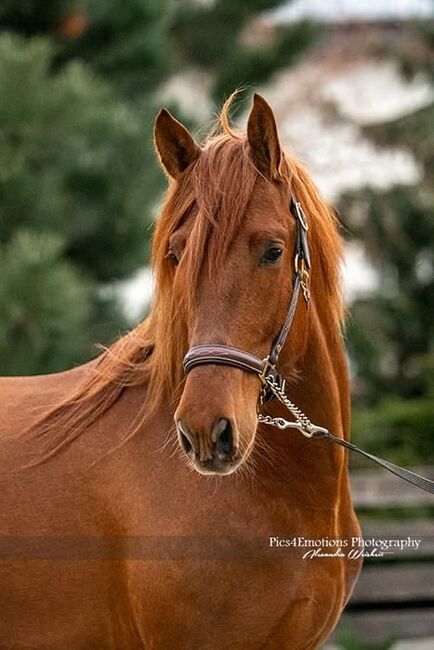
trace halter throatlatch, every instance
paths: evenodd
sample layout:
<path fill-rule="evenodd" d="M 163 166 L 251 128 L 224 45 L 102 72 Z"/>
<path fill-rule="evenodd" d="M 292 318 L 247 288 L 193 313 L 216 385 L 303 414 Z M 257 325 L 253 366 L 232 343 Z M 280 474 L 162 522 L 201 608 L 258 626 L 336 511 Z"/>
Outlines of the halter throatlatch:
<path fill-rule="evenodd" d="M 379 457 L 373 455 L 361 449 L 352 443 L 335 436 L 323 427 L 313 424 L 307 416 L 290 400 L 285 391 L 285 381 L 276 369 L 280 353 L 286 342 L 294 320 L 301 292 L 307 305 L 310 299 L 309 288 L 309 277 L 311 262 L 307 238 L 308 224 L 301 204 L 292 197 L 289 210 L 296 220 L 296 231 L 294 255 L 294 276 L 292 293 L 285 322 L 273 343 L 269 355 L 264 359 L 238 348 L 221 344 L 209 344 L 194 346 L 187 353 L 183 361 L 185 373 L 201 365 L 225 365 L 258 375 L 262 384 L 258 405 L 262 405 L 270 399 L 276 398 L 294 416 L 294 421 L 289 421 L 284 418 L 258 414 L 258 421 L 263 424 L 276 427 L 280 429 L 297 429 L 307 438 L 316 439 L 321 438 L 363 455 L 399 477 L 434 495 L 434 481 L 428 479 Z"/>

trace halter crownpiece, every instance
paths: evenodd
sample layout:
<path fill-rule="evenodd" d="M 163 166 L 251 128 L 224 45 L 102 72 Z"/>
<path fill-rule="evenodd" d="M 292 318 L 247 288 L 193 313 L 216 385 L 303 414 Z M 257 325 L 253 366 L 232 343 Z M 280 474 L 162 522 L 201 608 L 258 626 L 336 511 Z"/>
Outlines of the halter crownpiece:
<path fill-rule="evenodd" d="M 289 304 L 286 319 L 272 345 L 269 355 L 264 359 L 238 348 L 221 344 L 205 344 L 192 347 L 184 357 L 183 365 L 186 374 L 198 366 L 213 364 L 229 366 L 258 375 L 262 384 L 259 400 L 259 406 L 274 398 L 284 405 L 294 418 L 294 421 L 289 421 L 284 418 L 258 414 L 258 421 L 263 424 L 283 429 L 297 429 L 307 438 L 321 438 L 363 455 L 399 477 L 434 495 L 434 481 L 428 479 L 379 457 L 373 455 L 361 449 L 352 443 L 335 436 L 323 427 L 313 424 L 307 416 L 290 400 L 285 391 L 285 381 L 276 369 L 280 354 L 286 342 L 294 320 L 301 291 L 307 305 L 310 299 L 309 286 L 311 262 L 307 236 L 308 223 L 301 204 L 292 196 L 289 208 L 296 221 L 296 231 L 294 253 L 294 276 L 292 293 Z"/>

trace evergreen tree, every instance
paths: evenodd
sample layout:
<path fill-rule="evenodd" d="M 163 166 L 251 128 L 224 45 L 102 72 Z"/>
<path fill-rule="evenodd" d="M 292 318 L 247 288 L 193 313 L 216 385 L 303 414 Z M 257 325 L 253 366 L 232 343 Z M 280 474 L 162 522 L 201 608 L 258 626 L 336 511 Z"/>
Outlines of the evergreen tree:
<path fill-rule="evenodd" d="M 190 0 L 179 4 L 173 18 L 171 33 L 184 62 L 199 67 L 213 76 L 212 93 L 215 100 L 219 103 L 239 86 L 252 86 L 265 82 L 273 72 L 294 62 L 297 57 L 311 43 L 315 33 L 312 23 L 297 23 L 289 27 L 276 28 L 274 37 L 268 45 L 252 45 L 245 38 L 246 30 L 253 18 L 263 12 L 272 10 L 282 4 L 282 0 L 217 0 L 207 3 L 199 3 Z"/>
<path fill-rule="evenodd" d="M 25 0 L 2 0 L 0 7 L 0 29 L 3 31 L 12 31 L 27 36 L 31 36 L 54 33 L 67 18 L 83 10 L 81 3 L 77 6 L 69 0 L 50 0 L 50 2 L 36 2 Z"/>
<path fill-rule="evenodd" d="M 34 374 L 43 370 L 47 372 L 64 367 L 75 361 L 78 355 L 88 354 L 86 330 L 89 324 L 92 296 L 92 286 L 63 256 L 64 243 L 61 238 L 51 234 L 36 234 L 23 230 L 17 230 L 8 242 L 0 246 L 0 318 L 2 325 L 0 329 L 0 350 L 2 374 Z"/>
<path fill-rule="evenodd" d="M 119 92 L 129 97 L 142 100 L 152 98 L 160 85 L 174 69 L 175 56 L 169 36 L 170 26 L 173 15 L 173 9 L 178 3 L 171 0 L 131 0 L 121 3 L 116 0 L 107 0 L 99 3 L 89 1 L 81 3 L 81 13 L 85 22 L 84 30 L 74 38 L 68 38 L 68 21 L 64 21 L 55 32 L 59 46 L 55 65 L 60 65 L 69 60 L 78 58 L 89 64 L 98 75 L 103 77 L 116 87 Z"/>
<path fill-rule="evenodd" d="M 9 302 L 15 291 L 21 295 L 18 321 L 26 324 L 28 367 L 35 372 L 58 369 L 67 363 L 87 358 L 94 335 L 95 316 L 104 314 L 107 324 L 104 340 L 115 336 L 126 324 L 119 307 L 101 296 L 100 284 L 127 276 L 145 261 L 149 234 L 144 211 L 153 195 L 152 146 L 145 136 L 149 131 L 151 116 L 120 101 L 111 88 L 88 72 L 82 64 L 73 62 L 54 75 L 50 70 L 53 46 L 45 39 L 26 39 L 4 35 L 0 39 L 0 253 L 3 267 L 0 313 L 3 332 L 0 345 L 1 373 L 22 372 L 22 365 L 14 360 L 20 339 Z M 67 337 L 63 344 L 71 352 L 58 354 L 60 349 L 50 332 L 59 327 L 60 308 L 64 309 L 63 318 L 75 326 L 76 334 Z M 36 281 L 51 287 L 50 274 L 57 278 L 53 292 L 44 294 L 34 287 Z M 17 254 L 16 264 L 22 262 L 22 269 L 7 273 L 5 269 L 15 250 Z M 21 290 L 26 269 L 28 286 L 33 289 L 32 300 L 25 301 L 26 292 Z M 37 342 L 45 329 L 52 359 Z M 30 334 L 35 336 L 32 356 Z M 47 251 L 47 266 L 40 251 Z M 52 310 L 46 308 L 51 296 Z M 24 242 L 30 247 L 26 257 Z"/>
<path fill-rule="evenodd" d="M 130 96 L 142 98 L 152 95 L 163 80 L 173 73 L 190 65 L 196 66 L 209 73 L 213 78 L 212 94 L 218 105 L 237 87 L 262 83 L 277 69 L 291 64 L 312 40 L 316 31 L 310 22 L 277 28 L 268 45 L 249 43 L 245 37 L 246 30 L 255 18 L 282 5 L 283 0 L 215 0 L 208 2 L 197 0 L 128 0 L 121 5 L 117 0 L 106 0 L 100 3 L 89 1 L 55 0 L 42 6 L 34 0 L 6 0 L 0 12 L 0 27 L 32 35 L 44 33 L 51 35 L 59 45 L 54 65 L 60 65 L 72 58 L 78 58 L 90 64 L 96 73 L 109 79 L 119 89 Z"/>
<path fill-rule="evenodd" d="M 425 371 L 426 357 L 434 352 L 434 257 L 433 253 L 434 237 L 434 104 L 389 123 L 365 128 L 366 135 L 382 146 L 403 145 L 412 150 L 423 176 L 417 186 L 394 186 L 388 191 L 363 190 L 342 199 L 342 213 L 348 215 L 350 229 L 364 244 L 367 253 L 379 274 L 379 289 L 371 298 L 357 301 L 353 307 L 349 340 L 350 348 L 363 388 L 364 398 L 371 402 L 388 393 L 408 397 L 426 395 L 429 383 Z M 398 51 L 405 72 L 414 74 L 417 70 L 430 71 L 434 79 L 434 41 L 431 30 L 424 27 L 413 34 L 413 39 L 406 39 L 406 51 Z M 417 67 L 414 57 L 414 52 L 424 52 Z"/>

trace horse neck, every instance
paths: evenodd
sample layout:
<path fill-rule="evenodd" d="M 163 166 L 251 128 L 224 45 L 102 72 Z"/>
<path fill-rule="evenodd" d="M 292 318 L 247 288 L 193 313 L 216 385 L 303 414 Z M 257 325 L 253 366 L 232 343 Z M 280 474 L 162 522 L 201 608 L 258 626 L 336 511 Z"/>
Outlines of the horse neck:
<path fill-rule="evenodd" d="M 313 423 L 327 428 L 338 437 L 348 438 L 350 413 L 348 370 L 341 335 L 329 328 L 326 319 L 321 317 L 312 301 L 310 308 L 306 347 L 298 364 L 294 379 L 287 382 L 286 391 L 289 397 L 309 418 Z M 273 450 L 273 457 L 279 458 L 278 469 L 275 463 L 271 471 L 280 485 L 289 481 L 292 490 L 299 482 L 306 486 L 306 481 L 316 485 L 321 484 L 321 497 L 325 503 L 333 503 L 342 480 L 347 480 L 345 454 L 342 449 L 324 440 L 309 440 L 296 430 L 291 429 L 281 432 L 267 430 L 264 426 L 262 433 Z M 285 407 L 274 400 L 268 408 L 271 415 L 292 419 Z M 281 366 L 282 375 L 285 375 L 285 367 L 290 368 L 290 360 L 283 355 Z"/>
<path fill-rule="evenodd" d="M 300 381 L 294 389 L 294 394 L 307 401 L 307 414 L 314 423 L 327 427 L 334 434 L 345 439 L 349 439 L 350 417 L 350 393 L 348 368 L 341 331 L 331 324 L 326 310 L 321 311 L 322 304 L 318 309 L 313 301 L 310 307 L 308 334 L 306 350 L 300 366 Z"/>

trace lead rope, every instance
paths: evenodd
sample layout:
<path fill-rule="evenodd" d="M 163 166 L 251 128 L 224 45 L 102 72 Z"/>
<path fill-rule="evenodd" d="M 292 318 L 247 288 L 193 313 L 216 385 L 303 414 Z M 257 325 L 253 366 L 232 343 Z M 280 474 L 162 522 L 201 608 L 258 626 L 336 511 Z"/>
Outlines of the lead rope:
<path fill-rule="evenodd" d="M 431 494 L 434 494 L 434 481 L 392 463 L 382 458 L 369 453 L 361 449 L 352 443 L 340 438 L 336 437 L 325 428 L 314 424 L 311 421 L 288 397 L 285 391 L 285 381 L 278 375 L 264 373 L 261 378 L 265 387 L 267 387 L 273 394 L 288 410 L 294 417 L 296 421 L 289 421 L 282 417 L 275 418 L 267 415 L 258 414 L 258 421 L 263 424 L 270 426 L 274 426 L 281 430 L 290 429 L 290 428 L 299 430 L 306 438 L 322 438 L 363 455 L 395 475 L 418 487 Z"/>

